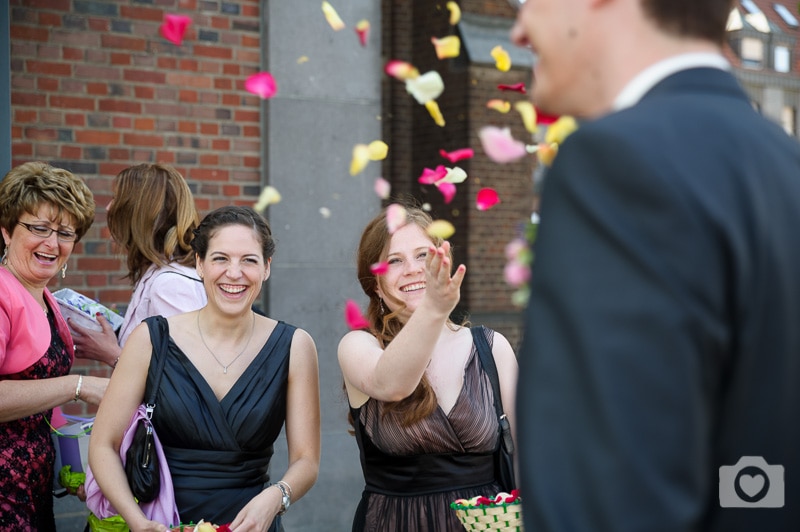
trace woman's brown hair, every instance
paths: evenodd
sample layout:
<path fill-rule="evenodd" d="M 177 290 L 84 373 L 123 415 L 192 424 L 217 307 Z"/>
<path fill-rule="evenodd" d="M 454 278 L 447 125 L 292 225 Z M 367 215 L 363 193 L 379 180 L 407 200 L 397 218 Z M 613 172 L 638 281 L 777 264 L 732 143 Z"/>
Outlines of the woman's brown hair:
<path fill-rule="evenodd" d="M 115 241 L 127 254 L 128 277 L 135 285 L 151 264 L 165 265 L 172 261 L 188 266 L 194 266 L 194 256 L 191 246 L 193 231 L 199 224 L 199 218 L 191 191 L 182 175 L 172 167 L 160 164 L 141 164 L 124 169 L 117 175 L 114 186 L 114 197 L 107 215 L 108 228 Z"/>
<path fill-rule="evenodd" d="M 394 302 L 402 305 L 395 312 L 388 312 L 376 291 L 383 278 L 372 273 L 371 266 L 386 259 L 392 235 L 386 222 L 386 208 L 367 225 L 362 234 L 357 253 L 357 275 L 362 288 L 369 299 L 366 316 L 370 324 L 370 331 L 378 340 L 382 348 L 386 348 L 404 326 L 398 317 L 404 308 L 401 302 Z M 403 426 L 408 426 L 430 415 L 437 408 L 437 398 L 427 378 L 423 375 L 422 379 L 410 396 L 399 401 L 384 403 L 383 415 L 396 415 Z M 432 222 L 431 215 L 416 207 L 406 206 L 406 224 L 415 224 L 425 231 Z M 441 238 L 431 238 L 434 245 L 440 247 L 443 242 Z"/>

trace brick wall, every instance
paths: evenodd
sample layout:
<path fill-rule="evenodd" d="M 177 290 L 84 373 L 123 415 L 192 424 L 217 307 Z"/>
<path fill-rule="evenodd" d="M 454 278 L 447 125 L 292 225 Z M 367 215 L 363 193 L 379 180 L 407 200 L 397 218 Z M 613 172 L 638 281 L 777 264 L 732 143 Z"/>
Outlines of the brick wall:
<path fill-rule="evenodd" d="M 66 279 L 57 279 L 50 288 L 70 287 L 108 304 L 125 304 L 131 295 L 128 283 L 120 279 L 126 272 L 123 261 L 112 248 L 105 222 L 105 206 L 110 199 L 112 179 L 121 169 L 138 162 L 160 162 L 174 165 L 187 179 L 202 212 L 231 203 L 252 203 L 258 195 L 261 176 L 260 100 L 244 90 L 245 77 L 260 70 L 259 7 L 258 0 L 161 0 L 156 4 L 146 1 L 10 0 L 12 148 L 13 166 L 29 160 L 42 160 L 70 170 L 86 179 L 98 204 L 96 222 L 72 254 Z M 162 39 L 158 30 L 165 12 L 191 16 L 192 22 L 181 47 Z M 85 372 L 107 370 L 88 365 Z"/>

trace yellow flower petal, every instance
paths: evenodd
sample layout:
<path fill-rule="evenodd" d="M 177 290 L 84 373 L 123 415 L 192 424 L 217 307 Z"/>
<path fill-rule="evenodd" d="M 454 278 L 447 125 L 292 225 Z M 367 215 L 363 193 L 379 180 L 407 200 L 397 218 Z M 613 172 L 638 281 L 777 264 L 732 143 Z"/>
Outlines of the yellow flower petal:
<path fill-rule="evenodd" d="M 537 116 L 535 108 L 530 101 L 522 100 L 514 103 L 514 109 L 520 114 L 526 130 L 530 133 L 536 133 L 537 129 L 538 129 L 536 124 Z"/>
<path fill-rule="evenodd" d="M 336 11 L 330 3 L 326 1 L 322 1 L 322 10 L 324 14 L 327 21 L 334 31 L 339 31 L 345 27 L 344 23 Z"/>
<path fill-rule="evenodd" d="M 495 59 L 496 63 L 496 68 L 503 72 L 507 72 L 511 67 L 511 62 L 510 57 L 507 51 L 505 51 L 503 47 L 497 44 L 491 51 L 491 56 Z"/>
<path fill-rule="evenodd" d="M 446 5 L 447 8 L 450 12 L 450 16 L 449 21 L 450 25 L 456 25 L 460 20 L 461 16 L 461 12 L 460 8 L 457 3 L 453 1 L 449 1 Z"/>
<path fill-rule="evenodd" d="M 561 144 L 570 134 L 576 130 L 578 126 L 576 120 L 570 116 L 562 116 L 549 126 L 545 135 L 545 143 L 552 143 Z"/>
<path fill-rule="evenodd" d="M 557 155 L 558 149 L 558 144 L 554 143 L 543 143 L 538 145 L 538 150 L 536 151 L 537 157 L 540 162 L 546 166 L 551 166 L 553 161 Z"/>
<path fill-rule="evenodd" d="M 447 172 L 445 176 L 441 181 L 450 183 L 457 184 L 464 182 L 468 177 L 466 171 L 457 166 L 452 168 L 446 168 Z"/>
<path fill-rule="evenodd" d="M 431 100 L 424 104 L 426 108 L 437 125 L 441 127 L 445 127 L 445 121 L 437 102 L 435 100 Z"/>
<path fill-rule="evenodd" d="M 437 238 L 446 239 L 452 236 L 455 232 L 455 227 L 449 221 L 443 220 L 435 220 L 427 227 L 427 234 L 433 238 Z"/>
<path fill-rule="evenodd" d="M 492 99 L 486 103 L 487 108 L 492 109 L 504 114 L 509 112 L 511 108 L 510 102 L 504 100 L 498 99 Z"/>
<path fill-rule="evenodd" d="M 440 59 L 454 58 L 459 56 L 460 52 L 460 40 L 458 36 L 449 36 L 439 39 L 433 36 L 431 40 L 435 47 L 437 57 Z"/>
<path fill-rule="evenodd" d="M 269 205 L 278 203 L 281 199 L 280 193 L 273 186 L 267 186 L 262 191 L 254 207 L 255 211 L 263 212 Z"/>
<path fill-rule="evenodd" d="M 369 160 L 373 161 L 377 161 L 385 159 L 388 153 L 388 145 L 380 140 L 375 140 L 368 145 L 368 156 Z"/>
<path fill-rule="evenodd" d="M 369 147 L 364 144 L 356 144 L 353 149 L 351 162 L 350 165 L 350 175 L 354 176 L 364 170 L 370 159 L 369 157 L 370 153 Z"/>
<path fill-rule="evenodd" d="M 302 64 L 309 61 L 309 60 L 308 56 L 303 55 L 298 58 L 297 61 L 298 64 Z"/>

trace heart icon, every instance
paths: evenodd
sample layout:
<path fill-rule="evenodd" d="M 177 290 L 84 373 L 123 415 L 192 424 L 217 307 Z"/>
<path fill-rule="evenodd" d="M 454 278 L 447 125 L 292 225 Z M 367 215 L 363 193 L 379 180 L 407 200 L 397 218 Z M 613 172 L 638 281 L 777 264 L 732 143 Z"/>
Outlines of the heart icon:
<path fill-rule="evenodd" d="M 761 475 L 752 475 L 742 474 L 739 478 L 739 484 L 742 491 L 750 497 L 753 497 L 761 491 L 765 483 L 765 478 Z"/>

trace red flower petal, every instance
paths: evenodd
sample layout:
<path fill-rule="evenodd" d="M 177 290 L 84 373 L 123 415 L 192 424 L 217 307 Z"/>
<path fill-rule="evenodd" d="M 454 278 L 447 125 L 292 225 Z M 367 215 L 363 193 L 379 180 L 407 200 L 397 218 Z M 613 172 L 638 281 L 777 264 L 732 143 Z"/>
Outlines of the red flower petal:
<path fill-rule="evenodd" d="M 485 211 L 500 203 L 499 197 L 496 191 L 491 188 L 483 188 L 478 191 L 476 198 L 476 202 L 478 210 Z"/>
<path fill-rule="evenodd" d="M 383 275 L 387 273 L 388 269 L 388 262 L 379 262 L 371 265 L 369 270 L 375 275 Z"/>
<path fill-rule="evenodd" d="M 437 187 L 443 195 L 445 203 L 448 204 L 450 203 L 455 195 L 456 191 L 456 185 L 452 183 L 447 182 L 444 182 L 437 184 Z"/>
<path fill-rule="evenodd" d="M 366 47 L 370 28 L 370 24 L 365 18 L 357 23 L 355 30 L 358 36 L 360 43 L 362 47 Z"/>
<path fill-rule="evenodd" d="M 345 316 L 347 325 L 352 330 L 356 330 L 369 328 L 369 321 L 365 318 L 356 302 L 351 299 L 346 300 Z"/>
<path fill-rule="evenodd" d="M 451 163 L 455 163 L 461 160 L 468 159 L 474 157 L 474 150 L 471 148 L 464 148 L 448 152 L 440 148 L 440 155 L 445 158 L 449 160 Z"/>
<path fill-rule="evenodd" d="M 231 530 L 229 524 L 222 524 L 217 527 L 217 532 L 231 532 Z"/>
<path fill-rule="evenodd" d="M 446 177 L 447 173 L 447 168 L 442 165 L 438 165 L 435 169 L 424 168 L 423 172 L 419 178 L 418 177 L 418 182 L 422 184 L 434 184 L 438 181 Z"/>
<path fill-rule="evenodd" d="M 245 89 L 250 92 L 264 99 L 273 97 L 277 92 L 277 85 L 272 75 L 268 72 L 259 72 L 248 77 L 245 83 Z"/>
<path fill-rule="evenodd" d="M 188 27 L 191 23 L 191 18 L 183 15 L 165 14 L 164 16 L 164 20 L 160 28 L 161 35 L 166 39 L 176 45 L 180 46 Z"/>
<path fill-rule="evenodd" d="M 496 87 L 502 91 L 511 91 L 518 92 L 522 94 L 526 94 L 526 88 L 524 83 L 518 83 L 514 84 L 500 84 Z"/>
<path fill-rule="evenodd" d="M 560 117 L 560 115 L 556 115 L 544 113 L 540 109 L 536 108 L 535 109 L 537 117 L 537 124 L 548 125 L 553 123 L 557 121 Z"/>

